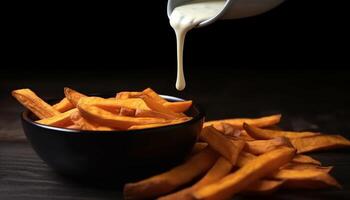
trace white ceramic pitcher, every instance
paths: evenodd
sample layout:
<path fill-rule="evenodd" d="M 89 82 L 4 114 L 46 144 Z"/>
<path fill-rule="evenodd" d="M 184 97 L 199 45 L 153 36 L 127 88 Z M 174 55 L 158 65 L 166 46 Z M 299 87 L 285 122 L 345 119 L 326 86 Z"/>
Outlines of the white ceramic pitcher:
<path fill-rule="evenodd" d="M 276 7 L 286 0 L 227 0 L 223 8 L 217 15 L 210 19 L 203 21 L 196 27 L 200 27 L 208 25 L 214 22 L 219 19 L 235 19 L 249 17 L 261 14 L 266 12 Z M 173 9 L 179 6 L 191 1 L 192 0 L 168 0 L 167 14 L 169 18 L 173 10 Z"/>

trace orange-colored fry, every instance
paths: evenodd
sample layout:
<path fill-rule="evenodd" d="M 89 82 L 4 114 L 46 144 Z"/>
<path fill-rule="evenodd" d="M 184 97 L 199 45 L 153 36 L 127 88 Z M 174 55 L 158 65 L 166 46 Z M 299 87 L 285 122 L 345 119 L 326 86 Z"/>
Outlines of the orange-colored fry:
<path fill-rule="evenodd" d="M 80 128 L 81 127 L 75 124 L 65 127 L 68 129 L 72 129 L 79 130 Z"/>
<path fill-rule="evenodd" d="M 140 92 L 134 92 L 125 91 L 121 92 L 118 92 L 116 95 L 116 99 L 122 99 L 137 98 L 139 97 L 144 93 Z"/>
<path fill-rule="evenodd" d="M 241 139 L 247 141 L 251 141 L 256 139 L 252 138 L 250 135 L 249 136 L 245 130 L 241 129 L 235 127 L 230 124 L 226 123 L 218 123 L 214 125 L 214 129 L 215 128 L 221 132 L 226 136 L 233 139 Z"/>
<path fill-rule="evenodd" d="M 237 165 L 238 167 L 242 167 L 247 164 L 251 161 L 255 159 L 257 156 L 254 155 L 250 153 L 243 151 L 242 151 L 239 156 L 237 160 L 236 166 Z"/>
<path fill-rule="evenodd" d="M 210 169 L 216 161 L 218 157 L 216 153 L 209 148 L 206 149 L 193 156 L 183 164 L 176 167 L 166 172 L 135 183 L 129 183 L 124 186 L 124 199 L 128 200 L 145 199 L 153 199 L 155 198 L 173 191 L 180 186 L 189 182 L 201 175 Z"/>
<path fill-rule="evenodd" d="M 76 108 L 70 110 L 52 117 L 43 119 L 36 121 L 38 123 L 51 126 L 62 127 L 67 127 L 71 125 L 73 125 L 73 123 L 71 120 L 70 115 L 74 112 L 78 111 L 77 110 Z"/>
<path fill-rule="evenodd" d="M 320 135 L 320 133 L 312 132 L 296 132 L 288 131 L 274 130 L 262 129 L 257 127 L 251 126 L 246 123 L 244 123 L 243 127 L 247 132 L 250 136 L 256 139 L 272 139 L 278 137 L 285 137 L 290 139 L 293 138 L 298 138 L 311 136 Z"/>
<path fill-rule="evenodd" d="M 269 194 L 277 190 L 283 185 L 284 181 L 285 180 L 266 180 L 262 179 L 264 180 L 259 180 L 251 184 L 244 189 L 243 192 L 247 194 L 252 194 L 250 193 L 257 194 Z"/>
<path fill-rule="evenodd" d="M 327 173 L 321 170 L 307 169 L 300 169 L 296 170 L 290 169 L 282 169 L 284 170 L 280 170 L 270 175 L 275 179 L 287 180 L 285 184 L 297 185 L 297 183 L 298 183 L 304 186 L 303 182 L 312 182 L 325 184 L 329 186 L 340 188 L 341 188 L 340 184 L 331 176 Z"/>
<path fill-rule="evenodd" d="M 288 139 L 284 137 L 278 137 L 273 139 L 267 140 L 263 140 L 247 141 L 244 150 L 250 153 L 257 155 L 262 154 L 282 146 L 292 147 L 292 146 Z"/>
<path fill-rule="evenodd" d="M 148 124 L 140 125 L 134 125 L 128 128 L 128 130 L 132 130 L 143 129 L 159 127 L 173 125 L 177 124 L 182 123 L 191 119 L 190 117 L 183 117 L 185 118 L 174 119 L 176 120 L 171 120 L 167 122 L 163 123 Z"/>
<path fill-rule="evenodd" d="M 227 119 L 211 121 L 208 121 L 204 123 L 204 127 L 214 125 L 221 123 L 227 123 L 237 128 L 243 129 L 243 123 L 247 123 L 254 126 L 259 127 L 265 127 L 269 126 L 274 125 L 280 122 L 281 116 L 279 113 L 278 115 L 264 116 L 266 117 L 256 118 L 245 118 Z"/>
<path fill-rule="evenodd" d="M 293 158 L 292 162 L 297 163 L 310 164 L 321 165 L 321 162 L 315 159 L 310 156 L 299 154 L 297 155 Z"/>
<path fill-rule="evenodd" d="M 181 190 L 171 194 L 158 198 L 158 200 L 191 200 L 192 198 L 191 193 L 197 189 L 212 183 L 219 180 L 225 176 L 225 175 L 229 174 L 233 166 L 229 161 L 222 157 L 220 157 L 216 162 L 214 165 L 207 173 L 203 178 L 192 186 Z"/>
<path fill-rule="evenodd" d="M 188 110 L 192 105 L 192 101 L 180 101 L 178 102 L 167 102 L 163 103 L 164 107 L 166 107 L 168 109 L 173 111 L 174 112 L 178 113 L 182 113 Z"/>
<path fill-rule="evenodd" d="M 193 147 L 191 154 L 195 154 L 201 151 L 207 147 L 208 145 L 208 143 L 204 142 L 196 142 L 194 146 Z"/>
<path fill-rule="evenodd" d="M 178 113 L 174 112 L 171 110 L 163 106 L 163 105 L 156 101 L 152 98 L 146 95 L 144 95 L 140 98 L 142 98 L 149 108 L 151 108 L 151 110 L 166 114 L 173 117 L 178 118 L 184 117 L 187 116 L 182 113 Z"/>
<path fill-rule="evenodd" d="M 53 108 L 60 112 L 65 112 L 74 108 L 74 105 L 70 103 L 70 102 L 67 98 L 63 98 L 60 102 L 57 103 L 52 106 Z"/>
<path fill-rule="evenodd" d="M 120 113 L 119 114 L 119 115 L 126 116 L 133 116 L 133 118 L 136 114 L 136 110 L 131 108 L 121 107 L 119 111 L 117 107 L 115 110 Z"/>
<path fill-rule="evenodd" d="M 292 163 L 289 163 L 282 167 L 281 169 L 289 169 L 298 170 L 309 169 L 318 170 L 322 171 L 326 173 L 328 173 L 334 168 L 331 166 L 325 167 L 313 164 L 296 163 L 290 162 Z"/>
<path fill-rule="evenodd" d="M 194 199 L 204 199 L 209 200 L 228 199 L 232 197 L 237 193 L 243 190 L 258 180 L 273 172 L 291 160 L 295 154 L 295 150 L 287 147 L 282 147 L 275 150 L 266 153 L 259 156 L 242 167 L 236 171 L 230 174 L 218 181 L 201 188 L 197 190 L 192 193 Z"/>
<path fill-rule="evenodd" d="M 132 109 L 136 110 L 137 109 L 147 110 L 151 110 L 143 100 L 144 99 L 139 98 L 125 99 L 107 99 L 99 97 L 84 97 L 83 100 L 85 104 L 96 106 L 103 109 L 113 113 L 116 113 L 117 110 L 123 108 L 121 107 Z"/>
<path fill-rule="evenodd" d="M 107 111 L 96 106 L 92 106 L 88 104 L 86 104 L 84 100 L 88 98 L 81 98 L 78 103 L 77 107 L 79 110 L 82 117 L 90 121 L 102 125 L 100 126 L 105 126 L 118 129 L 122 129 L 124 130 L 134 125 L 158 124 L 169 122 L 167 120 L 158 118 L 146 118 L 140 117 L 136 118 L 136 117 L 121 116 Z"/>
<path fill-rule="evenodd" d="M 211 148 L 212 148 L 219 153 L 228 160 L 234 165 L 235 165 L 238 157 L 245 144 L 245 142 L 241 140 L 231 140 L 226 137 L 218 131 L 212 126 L 204 127 L 200 135 L 200 139 L 208 143 Z"/>
<path fill-rule="evenodd" d="M 40 119 L 42 119 L 52 117 L 60 114 L 60 112 L 56 110 L 50 105 L 37 96 L 34 92 L 29 89 L 20 89 L 12 91 L 12 96 L 16 98 L 21 104 L 32 112 Z"/>
<path fill-rule="evenodd" d="M 298 138 L 290 139 L 290 141 L 295 148 L 296 148 L 298 153 L 312 152 L 314 151 L 330 149 L 346 147 L 350 147 L 350 141 L 342 136 L 340 135 L 316 135 L 318 136 L 313 136 L 301 138 Z"/>
<path fill-rule="evenodd" d="M 79 128 L 77 129 L 84 130 L 101 131 L 109 131 L 113 130 L 112 128 L 104 126 L 101 126 L 95 123 L 90 122 L 85 119 L 81 116 L 79 111 L 77 110 L 71 114 L 70 117 L 75 126 Z"/>
<path fill-rule="evenodd" d="M 177 118 L 172 115 L 171 115 L 164 113 L 159 112 L 151 110 L 147 110 L 137 109 L 135 113 L 135 116 L 138 117 L 151 117 L 158 118 L 171 119 L 175 119 Z"/>
<path fill-rule="evenodd" d="M 66 87 L 65 86 L 64 91 L 65 96 L 69 101 L 70 103 L 74 105 L 74 107 L 76 107 L 80 98 L 85 97 L 86 97 L 86 95 L 79 92 L 70 88 Z"/>
<path fill-rule="evenodd" d="M 144 94 L 145 94 L 151 98 L 158 103 L 161 104 L 167 103 L 168 101 L 164 99 L 153 90 L 151 88 L 147 88 L 141 92 Z"/>
<path fill-rule="evenodd" d="M 223 133 L 225 135 L 231 136 L 233 137 L 237 137 L 237 138 L 239 137 L 241 133 L 241 129 L 239 129 L 235 127 L 230 124 L 226 123 L 218 123 L 213 127 L 215 128 L 219 131 Z"/>

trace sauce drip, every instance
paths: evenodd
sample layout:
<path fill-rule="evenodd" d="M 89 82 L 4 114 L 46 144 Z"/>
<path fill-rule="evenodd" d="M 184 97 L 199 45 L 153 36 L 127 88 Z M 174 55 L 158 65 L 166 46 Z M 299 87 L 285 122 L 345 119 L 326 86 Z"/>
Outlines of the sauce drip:
<path fill-rule="evenodd" d="M 223 8 L 225 4 L 225 0 L 193 0 L 183 5 L 176 7 L 173 11 L 170 16 L 170 24 L 174 30 L 176 35 L 177 47 L 177 71 L 176 88 L 180 91 L 184 89 L 186 85 L 183 68 L 183 53 L 185 37 L 187 32 L 202 22 L 216 16 Z"/>

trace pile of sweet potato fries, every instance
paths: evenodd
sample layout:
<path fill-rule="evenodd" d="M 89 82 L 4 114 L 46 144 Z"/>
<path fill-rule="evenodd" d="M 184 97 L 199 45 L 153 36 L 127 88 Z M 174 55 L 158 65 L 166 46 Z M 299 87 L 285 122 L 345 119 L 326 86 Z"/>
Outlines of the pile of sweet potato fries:
<path fill-rule="evenodd" d="M 318 189 L 330 187 L 341 188 L 340 184 L 329 174 L 333 166 L 322 166 L 321 162 L 309 156 L 300 154 L 321 150 L 345 147 L 350 147 L 350 141 L 340 135 L 331 135 L 314 132 L 295 132 L 276 129 L 282 115 L 274 115 L 254 119 L 244 118 L 218 120 L 205 122 L 198 141 L 195 145 L 191 156 L 182 164 L 163 173 L 135 183 L 129 183 L 124 186 L 124 198 L 131 200 L 142 199 L 177 200 L 196 199 L 215 200 L 228 199 L 239 193 L 267 194 L 280 189 Z M 148 88 L 141 92 L 120 92 L 113 98 L 90 97 L 69 88 L 64 89 L 65 98 L 55 105 L 50 105 L 38 97 L 35 93 L 28 89 L 13 90 L 12 94 L 18 101 L 35 114 L 39 118 L 38 123 L 59 127 L 86 130 L 126 130 L 150 128 L 180 123 L 192 119 L 183 113 L 192 106 L 192 101 L 174 102 L 168 102 L 151 89 Z"/>
<path fill-rule="evenodd" d="M 199 141 L 195 145 L 191 156 L 182 164 L 163 173 L 135 183 L 129 183 L 124 186 L 124 197 L 129 200 L 142 199 L 177 200 L 207 199 L 214 200 L 229 199 L 238 194 L 263 194 L 270 193 L 279 189 L 319 189 L 329 187 L 341 188 L 340 184 L 329 174 L 333 166 L 322 166 L 321 162 L 309 156 L 300 154 L 321 150 L 344 147 L 350 147 L 350 141 L 339 135 L 330 135 L 313 132 L 297 132 L 267 129 L 279 123 L 281 115 L 273 115 L 254 119 L 229 119 L 205 122 Z"/>
<path fill-rule="evenodd" d="M 164 99 L 149 87 L 141 92 L 118 92 L 115 97 L 110 98 L 90 97 L 74 90 L 69 88 L 64 88 L 65 97 L 58 103 L 51 106 L 29 89 L 20 89 L 12 91 L 12 95 L 24 106 L 35 114 L 40 119 L 35 122 L 42 124 L 57 127 L 84 130 L 100 131 L 121 130 L 130 130 L 150 128 L 164 126 L 181 123 L 192 119 L 183 113 L 192 106 L 192 101 L 188 101 L 170 102 Z"/>

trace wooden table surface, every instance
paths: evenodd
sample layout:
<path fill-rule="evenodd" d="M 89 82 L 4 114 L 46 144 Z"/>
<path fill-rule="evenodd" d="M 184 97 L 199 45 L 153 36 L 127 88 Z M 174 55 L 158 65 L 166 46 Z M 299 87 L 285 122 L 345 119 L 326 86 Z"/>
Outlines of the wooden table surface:
<path fill-rule="evenodd" d="M 288 74 L 261 73 L 242 72 L 239 77 L 232 70 L 218 74 L 214 80 L 209 72 L 200 74 L 194 79 L 188 81 L 189 88 L 183 93 L 178 93 L 172 88 L 173 80 L 166 75 L 154 75 L 146 84 L 161 92 L 193 99 L 206 108 L 208 120 L 227 117 L 254 117 L 276 113 L 283 113 L 282 127 L 291 130 L 311 130 L 329 133 L 339 133 L 350 139 L 350 116 L 348 103 L 350 99 L 348 94 L 350 82 L 345 74 L 339 73 L 326 73 L 315 76 L 315 72 Z M 112 77 L 100 78 L 91 75 L 87 75 L 79 80 L 56 78 L 51 79 L 43 77 L 21 80 L 9 76 L 2 80 L 0 86 L 1 91 L 0 96 L 0 200 L 38 199 L 69 200 L 97 199 L 101 200 L 116 199 L 123 199 L 119 188 L 100 188 L 75 182 L 60 176 L 51 169 L 38 157 L 24 137 L 20 122 L 19 115 L 22 109 L 9 95 L 9 91 L 15 88 L 29 87 L 37 91 L 40 96 L 47 97 L 61 97 L 62 86 L 69 86 L 85 92 L 110 92 L 125 89 L 141 89 L 145 87 L 143 75 L 129 76 L 117 80 Z M 311 191 L 281 191 L 271 196 L 261 197 L 238 196 L 234 199 L 252 199 L 256 198 L 265 199 L 350 199 L 350 149 L 343 149 L 324 152 L 312 153 L 311 155 L 318 159 L 325 165 L 335 166 L 332 174 L 343 186 L 342 190 L 330 189 Z M 95 82 L 92 88 L 91 81 Z"/>

